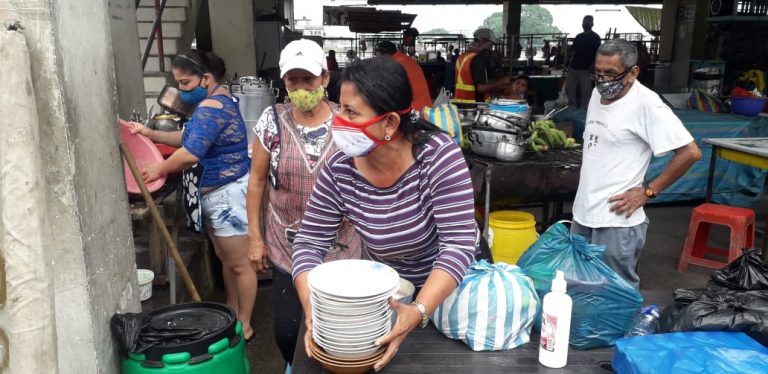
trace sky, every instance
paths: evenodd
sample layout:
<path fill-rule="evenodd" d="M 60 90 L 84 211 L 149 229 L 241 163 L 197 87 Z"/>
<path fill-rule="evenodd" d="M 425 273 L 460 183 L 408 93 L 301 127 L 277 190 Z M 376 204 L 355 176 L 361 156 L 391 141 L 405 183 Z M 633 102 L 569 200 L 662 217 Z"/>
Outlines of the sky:
<path fill-rule="evenodd" d="M 478 27 L 482 25 L 485 18 L 495 12 L 502 12 L 502 5 L 474 5 L 406 6 L 400 6 L 377 6 L 377 8 L 390 10 L 395 9 L 408 13 L 417 14 L 413 26 L 423 32 L 436 28 L 443 28 L 452 33 L 462 33 L 469 35 Z M 581 23 L 583 16 L 589 14 L 593 15 L 595 20 L 594 31 L 603 37 L 610 28 L 619 28 L 618 33 L 631 33 L 640 32 L 648 35 L 629 13 L 624 6 L 608 5 L 543 5 L 553 16 L 553 24 L 571 36 L 582 32 Z M 322 24 L 322 5 L 333 6 L 364 5 L 366 0 L 294 0 L 296 19 L 306 18 L 311 19 L 310 24 L 318 25 Z M 326 31 L 329 36 L 343 36 L 341 34 L 349 34 L 348 29 L 341 27 L 334 27 Z"/>

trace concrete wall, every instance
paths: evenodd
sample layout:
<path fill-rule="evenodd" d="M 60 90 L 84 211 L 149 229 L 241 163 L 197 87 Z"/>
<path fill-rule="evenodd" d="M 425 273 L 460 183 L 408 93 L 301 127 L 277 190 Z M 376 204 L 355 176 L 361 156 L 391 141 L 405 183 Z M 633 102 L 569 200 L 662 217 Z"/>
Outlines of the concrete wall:
<path fill-rule="evenodd" d="M 47 204 L 53 240 L 48 252 L 54 267 L 55 310 L 58 342 L 59 371 L 63 373 L 119 373 L 116 347 L 109 330 L 109 318 L 117 311 L 138 311 L 140 307 L 136 290 L 135 260 L 122 165 L 117 144 L 117 92 L 109 6 L 105 0 L 59 0 L 37 1 L 11 0 L 9 4 L 22 24 L 30 51 L 32 76 L 40 121 L 40 142 L 47 186 Z"/>
<path fill-rule="evenodd" d="M 144 111 L 145 107 L 144 94 L 144 85 L 142 77 L 141 59 L 141 52 L 139 48 L 139 41 L 136 16 L 135 0 L 109 0 L 108 2 L 110 20 L 111 36 L 113 48 L 113 57 L 117 87 L 118 114 L 122 118 L 129 118 L 133 109 Z"/>
<path fill-rule="evenodd" d="M 227 68 L 226 79 L 231 79 L 236 72 L 238 76 L 252 76 L 257 74 L 256 45 L 254 30 L 253 7 L 253 0 L 209 0 L 210 24 L 213 51 L 225 60 Z"/>

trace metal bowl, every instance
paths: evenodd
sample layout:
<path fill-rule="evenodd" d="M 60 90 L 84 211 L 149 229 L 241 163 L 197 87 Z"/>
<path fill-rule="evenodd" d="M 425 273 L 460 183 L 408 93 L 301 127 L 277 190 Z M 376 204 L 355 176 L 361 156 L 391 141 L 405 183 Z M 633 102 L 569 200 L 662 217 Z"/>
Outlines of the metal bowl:
<path fill-rule="evenodd" d="M 498 105 L 519 105 L 524 104 L 528 105 L 526 100 L 515 99 L 511 99 L 495 98 L 491 100 L 491 104 Z"/>

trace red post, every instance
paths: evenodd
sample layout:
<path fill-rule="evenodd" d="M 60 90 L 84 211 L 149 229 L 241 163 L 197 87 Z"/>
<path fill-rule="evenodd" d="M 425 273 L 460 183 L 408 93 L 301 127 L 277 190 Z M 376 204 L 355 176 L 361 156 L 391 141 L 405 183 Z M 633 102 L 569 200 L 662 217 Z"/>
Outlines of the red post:
<path fill-rule="evenodd" d="M 156 33 L 156 38 L 158 55 L 159 63 L 159 69 L 162 73 L 165 71 L 164 56 L 164 48 L 162 32 L 162 22 L 157 24 Z M 156 17 L 160 18 L 162 11 L 160 4 L 160 0 L 154 0 L 155 5 Z"/>

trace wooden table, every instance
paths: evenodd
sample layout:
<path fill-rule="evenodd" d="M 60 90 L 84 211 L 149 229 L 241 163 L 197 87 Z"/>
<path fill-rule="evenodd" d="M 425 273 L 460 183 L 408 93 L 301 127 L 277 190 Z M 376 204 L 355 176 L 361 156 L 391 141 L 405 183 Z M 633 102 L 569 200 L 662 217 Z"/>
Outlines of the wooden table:
<path fill-rule="evenodd" d="M 509 351 L 483 352 L 474 352 L 462 342 L 447 338 L 430 324 L 427 328 L 414 330 L 406 339 L 393 360 L 381 373 L 400 374 L 418 373 L 422 374 L 497 373 L 611 373 L 610 364 L 613 358 L 614 348 L 609 347 L 587 350 L 569 349 L 568 365 L 562 369 L 550 369 L 538 364 L 538 334 L 532 334 L 530 342 Z M 313 374 L 327 373 L 318 362 L 306 357 L 303 338 L 305 332 L 303 322 L 293 362 L 292 373 Z M 667 305 L 673 301 L 672 290 L 654 290 L 652 291 L 641 291 L 645 299 L 645 304 Z"/>

